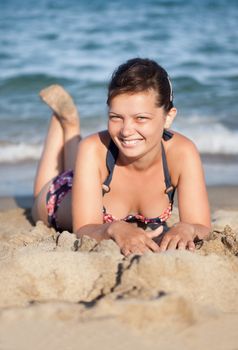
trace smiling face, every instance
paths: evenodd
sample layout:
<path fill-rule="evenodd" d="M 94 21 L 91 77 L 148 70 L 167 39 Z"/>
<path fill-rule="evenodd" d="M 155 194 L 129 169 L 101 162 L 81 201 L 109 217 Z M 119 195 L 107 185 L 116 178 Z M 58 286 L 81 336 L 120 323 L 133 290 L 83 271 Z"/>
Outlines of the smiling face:
<path fill-rule="evenodd" d="M 140 158 L 150 152 L 158 152 L 160 149 L 160 144 L 165 124 L 169 114 L 161 107 L 156 106 L 156 94 L 154 90 L 147 91 L 131 94 L 127 93 L 116 95 L 111 101 L 109 108 L 109 115 L 108 128 L 109 134 L 123 156 L 129 158 Z"/>

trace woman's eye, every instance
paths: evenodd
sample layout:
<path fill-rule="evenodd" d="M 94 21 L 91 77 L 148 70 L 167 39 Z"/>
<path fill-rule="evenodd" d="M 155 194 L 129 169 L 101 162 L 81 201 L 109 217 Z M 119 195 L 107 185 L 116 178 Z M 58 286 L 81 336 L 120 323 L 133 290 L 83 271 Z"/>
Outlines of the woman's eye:
<path fill-rule="evenodd" d="M 121 117 L 116 115 L 109 115 L 109 119 L 113 120 L 117 120 L 122 118 Z"/>
<path fill-rule="evenodd" d="M 141 121 L 139 120 L 143 121 L 149 119 L 147 117 L 143 116 L 137 116 L 137 120 L 138 120 Z"/>

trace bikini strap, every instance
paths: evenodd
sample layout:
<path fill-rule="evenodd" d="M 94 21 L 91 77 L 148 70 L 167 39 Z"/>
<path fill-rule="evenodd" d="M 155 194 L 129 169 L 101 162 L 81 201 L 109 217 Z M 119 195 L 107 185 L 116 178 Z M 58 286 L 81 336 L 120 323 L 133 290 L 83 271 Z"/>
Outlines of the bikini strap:
<path fill-rule="evenodd" d="M 109 144 L 109 145 L 106 158 L 106 163 L 109 175 L 108 173 L 108 175 L 102 186 L 103 188 L 103 195 L 108 192 L 110 191 L 110 182 L 111 182 L 115 164 L 118 156 L 118 149 L 113 141 L 111 140 Z"/>
<path fill-rule="evenodd" d="M 165 129 L 164 129 L 162 137 L 164 141 L 167 141 L 173 137 L 173 133 Z"/>
<path fill-rule="evenodd" d="M 168 196 L 169 198 L 169 202 L 173 205 L 175 190 L 175 189 L 172 184 L 168 168 L 168 166 L 165 151 L 164 147 L 162 142 L 161 141 L 162 156 L 163 168 L 164 174 L 164 178 L 166 187 L 165 192 Z"/>
<path fill-rule="evenodd" d="M 115 165 L 118 155 L 118 149 L 113 141 L 111 140 L 109 144 L 107 153 L 106 158 L 106 163 L 108 171 L 108 175 L 102 186 L 103 188 L 103 195 L 106 193 L 110 191 L 110 185 Z M 165 191 L 167 194 L 169 198 L 170 203 L 173 204 L 174 192 L 175 194 L 175 189 L 172 185 L 169 173 L 166 156 L 163 144 L 161 141 L 162 154 L 163 168 L 165 180 L 166 189 Z M 167 130 L 164 130 L 163 135 L 163 140 L 167 141 L 173 137 L 173 133 Z"/>

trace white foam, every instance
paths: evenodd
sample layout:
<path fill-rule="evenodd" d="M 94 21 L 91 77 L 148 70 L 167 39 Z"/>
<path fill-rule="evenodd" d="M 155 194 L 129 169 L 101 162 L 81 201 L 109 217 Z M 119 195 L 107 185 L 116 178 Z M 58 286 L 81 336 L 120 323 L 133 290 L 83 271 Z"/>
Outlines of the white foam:
<path fill-rule="evenodd" d="M 42 149 L 42 145 L 28 144 L 24 143 L 20 143 L 18 144 L 5 144 L 0 146 L 0 163 L 10 163 L 23 161 L 30 160 L 38 160 L 40 156 Z"/>
<path fill-rule="evenodd" d="M 238 130 L 230 130 L 221 124 L 217 123 L 208 122 L 207 125 L 201 124 L 201 120 L 191 119 L 186 121 L 184 119 L 176 123 L 174 130 L 175 130 L 185 135 L 195 143 L 201 153 L 227 155 L 227 154 L 238 155 Z M 37 144 L 21 142 L 15 144 L 8 142 L 0 144 L 0 163 L 7 163 L 22 162 L 30 160 L 39 160 L 43 145 L 44 144 Z M 85 136 L 100 129 L 100 125 L 91 125 L 88 128 L 84 127 L 83 134 Z M 104 124 L 102 128 L 106 128 Z"/>
<path fill-rule="evenodd" d="M 176 130 L 185 135 L 193 141 L 196 145 L 201 153 L 216 154 L 238 154 L 238 130 L 231 130 L 227 128 L 223 125 L 219 123 L 207 123 L 206 125 L 202 122 L 200 117 L 200 124 L 193 119 L 193 124 L 191 120 L 185 124 L 180 122 L 177 126 Z"/>

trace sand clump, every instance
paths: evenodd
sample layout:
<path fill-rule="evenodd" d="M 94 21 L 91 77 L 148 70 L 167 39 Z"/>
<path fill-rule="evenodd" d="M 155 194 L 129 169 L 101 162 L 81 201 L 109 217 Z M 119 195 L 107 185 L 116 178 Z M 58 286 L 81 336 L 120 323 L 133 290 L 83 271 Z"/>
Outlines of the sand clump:
<path fill-rule="evenodd" d="M 22 209 L 0 213 L 1 224 L 0 231 L 0 279 L 5 282 L 0 284 L 0 324 L 4 326 L 6 332 L 21 320 L 24 327 L 36 321 L 42 332 L 46 324 L 52 328 L 51 323 L 56 324 L 55 332 L 62 332 L 62 328 L 69 322 L 72 328 L 72 335 L 83 329 L 85 335 L 96 329 L 109 328 L 114 338 L 110 344 L 119 349 L 123 342 L 112 343 L 117 339 L 116 330 L 129 339 L 139 350 L 142 346 L 152 348 L 152 340 L 168 349 L 176 349 L 175 345 L 169 344 L 166 335 L 171 328 L 176 333 L 177 341 L 181 341 L 182 334 L 189 334 L 188 328 L 194 335 L 203 324 L 227 327 L 231 318 L 238 323 L 238 298 L 238 233 L 236 225 L 221 225 L 220 213 L 215 216 L 213 229 L 208 240 L 197 242 L 195 253 L 187 251 L 167 251 L 159 254 L 149 253 L 142 256 L 135 255 L 125 258 L 113 240 L 98 242 L 86 236 L 79 240 L 75 235 L 65 231 L 60 234 L 38 222 L 35 227 L 30 223 Z M 26 332 L 21 328 L 21 335 Z M 234 332 L 232 326 L 229 332 Z M 13 216 L 14 221 L 8 220 Z M 226 322 L 226 326 L 222 322 Z"/>
<path fill-rule="evenodd" d="M 46 227 L 42 222 L 38 222 L 36 226 L 32 226 L 27 219 L 23 220 L 23 212 L 19 209 L 17 213 L 22 223 L 9 234 L 6 223 L 9 213 L 5 215 L 1 229 L 0 237 L 2 242 L 0 251 L 1 265 L 0 273 L 1 279 L 7 282 L 4 286 L 0 287 L 0 303 L 2 307 L 9 305 L 21 305 L 32 301 L 61 300 L 72 302 L 89 302 L 107 295 L 122 299 L 138 297 L 144 299 L 156 298 L 160 296 L 174 294 L 202 304 L 206 303 L 225 311 L 238 310 L 238 304 L 235 297 L 238 290 L 238 279 L 233 277 L 238 271 L 238 233 L 227 225 L 221 230 L 216 229 L 212 231 L 208 239 L 197 243 L 195 254 L 188 251 L 168 251 L 158 254 L 148 253 L 142 256 L 135 255 L 125 259 L 115 242 L 111 240 L 99 242 L 86 236 L 79 240 L 75 235 L 65 231 L 60 234 Z M 223 298 L 224 294 L 229 294 L 229 298 Z M 219 284 L 219 288 L 213 287 Z"/>

